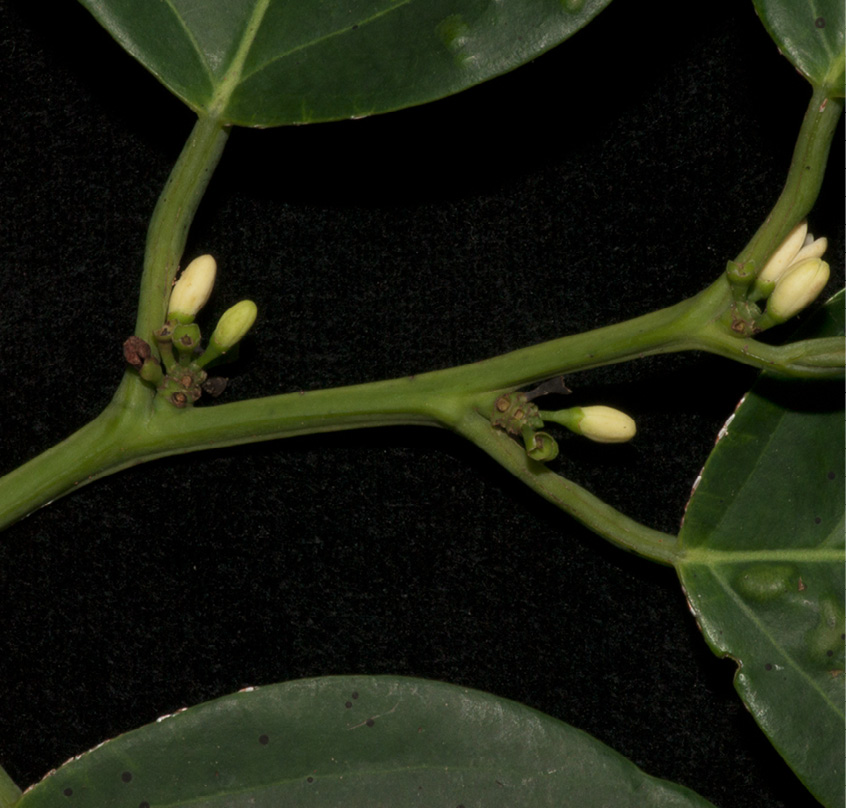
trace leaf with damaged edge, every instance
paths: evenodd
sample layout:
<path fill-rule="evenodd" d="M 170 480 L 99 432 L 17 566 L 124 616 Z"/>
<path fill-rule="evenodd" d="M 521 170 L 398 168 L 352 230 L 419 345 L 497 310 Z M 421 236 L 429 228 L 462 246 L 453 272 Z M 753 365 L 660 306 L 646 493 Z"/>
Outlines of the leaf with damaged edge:
<path fill-rule="evenodd" d="M 717 655 L 734 657 L 739 665 L 734 684 L 764 732 L 811 792 L 827 806 L 844 806 L 844 595 L 844 423 L 842 383 L 818 382 L 811 386 L 764 376 L 745 398 L 710 457 L 689 506 L 680 536 L 684 558 L 676 565 L 689 602 L 710 647 Z M 842 292 L 818 313 L 813 331 L 801 336 L 831 336 L 843 333 L 843 297 Z"/>
<path fill-rule="evenodd" d="M 73 759 L 25 793 L 17 808 L 102 808 L 109 805 L 206 807 L 341 806 L 478 806 L 510 808 L 614 806 L 618 808 L 706 808 L 711 804 L 687 789 L 648 776 L 617 753 L 579 730 L 515 702 L 448 684 L 400 677 L 344 676 L 310 679 L 253 689 L 208 702 L 119 737 Z"/>

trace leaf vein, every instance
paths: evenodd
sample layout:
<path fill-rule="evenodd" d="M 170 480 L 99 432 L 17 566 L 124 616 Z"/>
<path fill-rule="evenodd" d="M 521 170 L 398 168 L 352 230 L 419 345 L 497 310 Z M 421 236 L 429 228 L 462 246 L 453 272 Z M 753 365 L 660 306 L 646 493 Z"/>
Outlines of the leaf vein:
<path fill-rule="evenodd" d="M 226 106 L 233 92 L 242 81 L 244 65 L 263 21 L 271 0 L 257 0 L 249 19 L 244 30 L 244 36 L 231 62 L 223 81 L 219 84 L 210 108 L 210 113 L 217 116 Z"/>
<path fill-rule="evenodd" d="M 170 9 L 174 16 L 178 21 L 186 37 L 197 54 L 210 81 L 213 87 L 215 79 L 209 63 L 207 59 L 206 54 L 199 44 L 191 29 L 173 4 L 172 0 L 165 0 L 166 6 Z"/>
<path fill-rule="evenodd" d="M 400 0 L 387 8 L 355 23 L 348 24 L 343 27 L 322 35 L 288 50 L 273 57 L 241 77 L 241 83 L 268 68 L 275 63 L 296 53 L 309 48 L 353 30 L 353 26 L 360 28 L 369 24 L 410 4 L 414 0 Z"/>

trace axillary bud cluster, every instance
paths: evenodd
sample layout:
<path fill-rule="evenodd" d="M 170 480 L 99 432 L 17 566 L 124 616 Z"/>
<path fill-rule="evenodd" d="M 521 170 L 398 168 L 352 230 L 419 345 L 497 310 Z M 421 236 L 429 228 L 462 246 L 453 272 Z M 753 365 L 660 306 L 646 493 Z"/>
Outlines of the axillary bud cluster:
<path fill-rule="evenodd" d="M 124 344 L 124 355 L 128 364 L 137 370 L 142 379 L 155 386 L 159 394 L 178 409 L 192 405 L 203 392 L 216 396 L 225 389 L 226 379 L 209 377 L 205 367 L 220 360 L 242 340 L 254 323 L 257 315 L 257 307 L 252 300 L 242 300 L 225 311 L 204 348 L 200 328 L 193 320 L 210 298 L 216 278 L 217 266 L 212 255 L 202 255 L 194 260 L 184 269 L 171 292 L 166 320 L 152 335 L 160 358 L 155 355 L 149 343 L 137 336 L 130 337 Z"/>
<path fill-rule="evenodd" d="M 732 328 L 741 335 L 757 333 L 785 322 L 809 306 L 822 292 L 830 277 L 830 266 L 822 257 L 829 246 L 826 238 L 816 238 L 808 232 L 808 221 L 802 221 L 794 227 L 777 249 L 773 252 L 762 269 L 756 275 L 753 267 L 743 267 L 729 261 L 727 276 L 737 298 L 734 305 Z"/>
<path fill-rule="evenodd" d="M 522 439 L 528 456 L 533 460 L 547 462 L 554 459 L 559 453 L 558 443 L 554 437 L 543 429 L 548 422 L 563 426 L 570 431 L 598 443 L 623 443 L 634 437 L 636 433 L 636 425 L 632 418 L 619 410 L 603 405 L 576 407 L 553 411 L 541 410 L 533 402 L 531 393 L 517 391 L 502 394 L 496 399 L 491 417 L 492 425 Z"/>

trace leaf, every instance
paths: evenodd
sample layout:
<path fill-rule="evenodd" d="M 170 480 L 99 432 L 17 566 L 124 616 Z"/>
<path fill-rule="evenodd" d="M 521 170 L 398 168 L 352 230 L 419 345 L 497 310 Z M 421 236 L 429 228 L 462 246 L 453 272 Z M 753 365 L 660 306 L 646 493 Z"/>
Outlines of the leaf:
<path fill-rule="evenodd" d="M 846 60 L 844 36 L 844 4 L 839 0 L 753 0 L 757 12 L 766 29 L 781 51 L 790 61 L 813 85 L 831 87 L 835 96 L 842 97 L 844 92 L 844 64 Z"/>
<path fill-rule="evenodd" d="M 813 794 L 827 806 L 844 806 L 844 637 L 844 428 L 841 383 L 782 382 L 763 376 L 745 398 L 707 462 L 688 509 L 680 536 L 685 557 L 676 565 L 690 605 L 710 647 L 717 655 L 734 657 L 739 665 L 734 684 L 766 735 Z M 820 314 L 819 336 L 843 333 L 843 297 L 842 293 Z"/>
<path fill-rule="evenodd" d="M 310 679 L 249 690 L 206 703 L 114 739 L 70 761 L 25 793 L 17 808 L 132 806 L 259 806 L 422 806 L 527 806 L 633 806 L 709 806 L 707 802 L 687 789 L 648 777 L 616 752 L 581 732 L 525 706 L 457 686 L 409 678 L 352 676 Z"/>
<path fill-rule="evenodd" d="M 161 0 L 140 4 L 135 0 L 81 0 L 117 41 L 192 109 L 210 114 L 229 124 L 268 126 L 359 117 L 428 102 L 463 90 L 525 63 L 574 34 L 604 8 L 611 0 L 308 0 Z"/>

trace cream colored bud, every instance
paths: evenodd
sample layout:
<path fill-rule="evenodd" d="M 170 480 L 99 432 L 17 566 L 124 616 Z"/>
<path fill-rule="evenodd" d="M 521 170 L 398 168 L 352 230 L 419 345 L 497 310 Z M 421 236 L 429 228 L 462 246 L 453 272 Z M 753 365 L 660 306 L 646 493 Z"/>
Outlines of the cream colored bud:
<path fill-rule="evenodd" d="M 813 239 L 804 245 L 796 255 L 791 263 L 790 267 L 797 265 L 803 261 L 812 258 L 821 258 L 827 250 L 828 244 L 826 237 L 822 237 L 817 239 Z"/>
<path fill-rule="evenodd" d="M 605 443 L 615 443 L 626 442 L 636 435 L 636 426 L 634 421 L 631 417 L 620 411 L 610 407 L 598 405 L 600 406 L 589 406 L 580 408 L 583 415 L 577 424 L 577 431 L 582 435 L 596 442 Z"/>
<path fill-rule="evenodd" d="M 771 256 L 759 274 L 757 279 L 761 282 L 778 280 L 795 260 L 798 252 L 802 249 L 808 229 L 807 221 L 803 221 L 794 227 L 782 243 Z"/>
<path fill-rule="evenodd" d="M 250 300 L 242 300 L 224 312 L 210 340 L 210 349 L 221 353 L 225 353 L 241 340 L 247 333 L 255 321 L 257 314 L 256 304 Z"/>
<path fill-rule="evenodd" d="M 827 283 L 830 275 L 829 264 L 818 258 L 809 258 L 797 264 L 778 280 L 768 302 L 766 312 L 774 322 L 783 322 L 792 317 L 815 300 Z"/>
<path fill-rule="evenodd" d="M 216 272 L 216 263 L 212 255 L 203 255 L 194 259 L 182 272 L 171 293 L 168 311 L 168 319 L 174 319 L 183 324 L 192 322 L 197 313 L 205 304 L 208 300 L 214 284 Z"/>

